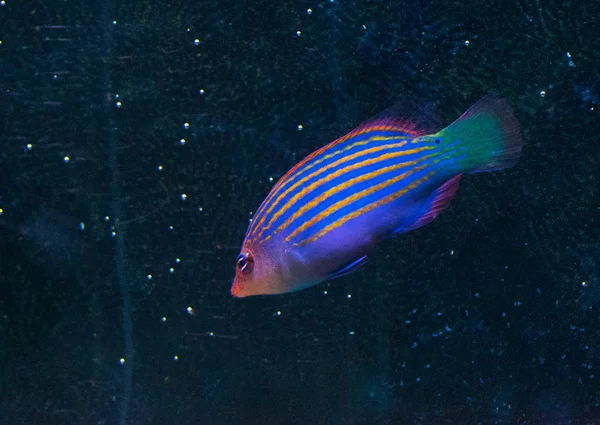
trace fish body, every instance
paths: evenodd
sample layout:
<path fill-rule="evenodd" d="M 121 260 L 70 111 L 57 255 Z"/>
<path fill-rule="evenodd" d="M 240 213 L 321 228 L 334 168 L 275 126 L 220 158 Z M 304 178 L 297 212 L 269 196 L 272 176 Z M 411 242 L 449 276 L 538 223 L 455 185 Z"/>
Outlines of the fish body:
<path fill-rule="evenodd" d="M 407 125 L 395 116 L 378 117 L 364 123 L 354 130 L 311 154 L 295 166 L 278 181 L 257 211 L 247 231 L 236 266 L 236 275 L 230 292 L 237 297 L 283 293 L 296 291 L 351 272 L 361 266 L 378 242 L 387 237 L 418 228 L 430 222 L 449 205 L 457 189 L 462 174 L 504 169 L 515 165 L 520 156 L 521 138 L 518 123 L 507 102 L 489 95 L 480 100 L 449 126 L 433 134 L 425 134 Z"/>

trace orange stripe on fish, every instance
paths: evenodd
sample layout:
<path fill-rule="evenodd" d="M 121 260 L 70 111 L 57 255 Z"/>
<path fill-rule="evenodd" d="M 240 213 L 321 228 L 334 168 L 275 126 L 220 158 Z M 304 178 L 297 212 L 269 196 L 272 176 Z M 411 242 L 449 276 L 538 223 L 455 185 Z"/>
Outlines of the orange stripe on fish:
<path fill-rule="evenodd" d="M 352 212 L 330 224 L 314 235 L 299 242 L 298 245 L 304 245 L 315 241 L 326 234 L 340 227 L 347 222 L 379 207 L 394 201 L 431 178 L 435 174 L 435 170 L 428 173 L 428 174 L 417 180 L 407 187 L 386 197 L 365 206 L 358 210 Z M 331 213 L 324 211 L 322 214 L 326 215 Z M 329 207 L 333 209 L 336 205 Z"/>
<path fill-rule="evenodd" d="M 427 150 L 436 149 L 432 146 L 425 147 L 385 154 L 344 167 L 309 185 L 291 198 L 283 205 L 279 209 L 262 229 L 255 239 L 260 239 L 264 232 L 268 231 L 271 225 L 293 205 L 304 196 L 320 186 L 334 179 L 352 171 L 386 160 L 418 153 Z M 358 157 L 379 151 L 391 148 L 397 148 L 403 146 L 406 142 L 400 144 L 384 145 L 358 152 L 343 158 L 324 167 L 301 179 L 295 183 L 279 196 L 268 209 L 261 218 L 260 226 L 264 220 L 281 200 L 291 192 L 302 184 L 314 177 L 328 170 Z M 425 156 L 422 160 L 431 158 L 431 156 Z"/>
<path fill-rule="evenodd" d="M 254 222 L 249 230 L 248 234 L 250 234 L 257 228 L 263 225 L 265 219 L 279 202 L 292 190 L 298 186 L 296 185 L 282 193 L 280 193 L 283 188 L 294 181 L 294 177 L 298 177 L 298 175 L 292 176 L 293 172 L 297 170 L 300 166 L 305 164 L 316 156 L 317 151 L 307 157 L 285 174 L 273 188 L 271 192 L 263 202 L 264 206 L 268 205 L 273 198 L 278 197 L 269 207 L 263 215 L 262 207 L 257 211 Z M 354 148 L 378 141 L 396 140 L 401 139 L 401 136 L 372 136 L 370 138 L 353 143 L 340 150 L 335 151 L 320 158 L 313 163 L 305 166 L 301 172 L 305 172 L 325 161 L 341 154 Z M 384 147 L 377 147 L 372 150 L 365 150 L 341 159 L 337 164 L 338 165 L 344 162 L 365 154 L 376 152 Z M 345 136 L 324 147 L 326 148 L 331 147 L 335 144 L 339 143 L 348 139 L 349 137 Z M 323 171 L 332 168 L 329 166 L 317 171 L 313 176 L 318 174 Z M 402 146 L 407 142 L 404 139 L 402 145 L 394 144 L 394 147 Z M 351 136 L 355 136 L 366 133 L 366 130 L 358 134 L 351 134 Z M 262 231 L 260 235 L 253 239 L 259 239 L 262 235 Z M 318 151 L 326 150 L 323 148 Z M 384 145 L 390 147 L 393 145 Z M 393 131 L 389 129 L 386 131 Z"/>
<path fill-rule="evenodd" d="M 364 181 L 374 178 L 382 174 L 413 165 L 423 160 L 419 159 L 387 167 L 359 176 L 341 184 L 327 191 L 302 207 L 285 222 L 274 231 L 274 235 L 278 233 L 303 214 L 317 205 L 324 200 L 342 190 Z M 300 226 L 295 229 L 285 240 L 288 241 L 295 236 L 328 215 L 342 207 L 361 198 L 399 181 L 427 167 L 430 164 L 425 164 L 413 168 L 409 171 L 387 180 L 379 184 L 352 195 L 337 203 L 328 208 Z M 435 164 L 438 161 L 434 161 L 431 165 Z"/>

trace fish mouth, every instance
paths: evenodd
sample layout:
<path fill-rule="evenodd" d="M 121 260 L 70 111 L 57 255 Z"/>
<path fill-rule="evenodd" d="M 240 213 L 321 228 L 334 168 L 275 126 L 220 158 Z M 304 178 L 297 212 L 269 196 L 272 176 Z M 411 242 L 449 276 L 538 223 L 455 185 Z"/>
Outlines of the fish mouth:
<path fill-rule="evenodd" d="M 242 284 L 241 286 L 238 282 L 234 281 L 231 287 L 230 294 L 235 298 L 242 298 L 246 296 L 242 291 Z"/>

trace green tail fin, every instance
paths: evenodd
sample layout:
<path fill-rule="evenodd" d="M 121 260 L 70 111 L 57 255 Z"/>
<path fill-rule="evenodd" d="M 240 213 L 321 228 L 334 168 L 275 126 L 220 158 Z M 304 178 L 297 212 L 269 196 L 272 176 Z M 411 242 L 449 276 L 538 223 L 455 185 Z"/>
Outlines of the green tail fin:
<path fill-rule="evenodd" d="M 437 134 L 445 139 L 460 141 L 461 147 L 466 148 L 467 158 L 466 164 L 467 168 L 466 172 L 472 173 L 494 171 L 512 167 L 518 162 L 522 145 L 519 125 L 510 107 L 506 101 L 490 95 L 483 98 L 476 103 L 451 124 Z"/>

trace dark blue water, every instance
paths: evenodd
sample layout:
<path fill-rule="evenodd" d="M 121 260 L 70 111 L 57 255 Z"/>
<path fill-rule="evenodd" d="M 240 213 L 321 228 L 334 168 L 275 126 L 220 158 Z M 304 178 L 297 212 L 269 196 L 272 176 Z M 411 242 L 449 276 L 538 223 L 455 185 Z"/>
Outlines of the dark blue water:
<path fill-rule="evenodd" d="M 600 305 L 600 125 L 597 2 L 477 1 L 343 1 L 61 2 L 5 1 L 0 10 L 0 423 L 13 424 L 492 424 L 599 424 L 600 408 L 598 309 Z M 229 293 L 236 257 L 250 218 L 273 184 L 299 159 L 389 107 L 427 111 L 435 125 L 446 125 L 486 93 L 494 93 L 510 102 L 522 126 L 524 146 L 520 164 L 506 172 L 465 177 L 451 208 L 430 225 L 382 244 L 366 266 L 352 275 L 293 294 L 233 300 Z"/>

